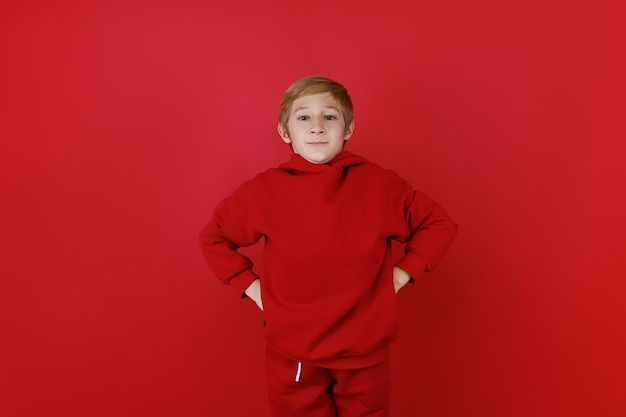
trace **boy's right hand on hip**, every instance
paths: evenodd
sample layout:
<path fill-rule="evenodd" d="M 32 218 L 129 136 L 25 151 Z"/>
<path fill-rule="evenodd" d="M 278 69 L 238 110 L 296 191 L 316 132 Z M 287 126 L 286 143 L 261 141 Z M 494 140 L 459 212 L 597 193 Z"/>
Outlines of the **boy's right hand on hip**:
<path fill-rule="evenodd" d="M 245 290 L 245 294 L 255 302 L 259 308 L 263 311 L 263 305 L 261 296 L 261 292 L 260 279 L 257 279 L 251 283 L 249 287 Z"/>

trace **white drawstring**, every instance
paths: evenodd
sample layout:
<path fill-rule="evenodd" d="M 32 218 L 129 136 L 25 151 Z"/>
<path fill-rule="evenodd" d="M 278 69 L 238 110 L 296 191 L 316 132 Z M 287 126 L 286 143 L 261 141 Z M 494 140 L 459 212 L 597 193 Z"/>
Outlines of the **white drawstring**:
<path fill-rule="evenodd" d="M 300 362 L 298 362 L 298 367 L 295 379 L 295 382 L 299 382 L 300 380 L 301 373 L 302 367 L 302 363 Z"/>

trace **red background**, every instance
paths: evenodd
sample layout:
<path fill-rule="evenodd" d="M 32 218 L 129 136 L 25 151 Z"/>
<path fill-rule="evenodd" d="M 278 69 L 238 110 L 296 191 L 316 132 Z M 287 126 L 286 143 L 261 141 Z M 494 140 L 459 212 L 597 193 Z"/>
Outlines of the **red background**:
<path fill-rule="evenodd" d="M 288 158 L 289 152 L 275 131 L 280 96 L 291 82 L 306 74 L 326 75 L 347 85 L 355 102 L 357 129 L 347 148 L 394 169 L 443 205 L 461 227 L 458 239 L 438 269 L 400 295 L 401 335 L 394 349 L 394 416 L 626 416 L 626 329 L 624 154 L 625 122 L 624 8 L 615 1 L 431 1 L 337 2 L 244 1 L 40 2 L 15 0 L 0 5 L 1 268 L 0 413 L 5 416 L 267 416 L 263 370 L 264 347 L 260 327 L 261 315 L 249 300 L 242 301 L 214 278 L 202 260 L 196 237 L 217 203 L 245 179 Z"/>

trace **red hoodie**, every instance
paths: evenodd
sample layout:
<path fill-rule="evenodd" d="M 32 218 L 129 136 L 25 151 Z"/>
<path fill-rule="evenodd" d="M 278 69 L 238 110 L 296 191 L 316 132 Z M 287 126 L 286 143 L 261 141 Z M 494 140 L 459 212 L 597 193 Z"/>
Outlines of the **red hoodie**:
<path fill-rule="evenodd" d="M 384 169 L 359 156 L 344 151 L 327 164 L 312 164 L 296 154 L 278 168 L 265 171 L 243 185 L 216 207 L 213 218 L 200 234 L 200 243 L 208 264 L 221 281 L 232 286 L 241 294 L 260 275 L 261 291 L 266 322 L 265 334 L 268 344 L 292 359 L 319 366 L 348 369 L 373 365 L 384 358 L 397 333 L 396 303 L 392 277 L 391 239 L 406 243 L 405 254 L 396 264 L 416 279 L 425 271 L 431 271 L 450 246 L 457 233 L 457 227 L 440 206 L 423 193 L 416 191 L 393 171 Z M 261 237 L 265 239 L 260 274 L 253 273 L 250 259 L 239 253 L 238 248 L 256 243 Z"/>

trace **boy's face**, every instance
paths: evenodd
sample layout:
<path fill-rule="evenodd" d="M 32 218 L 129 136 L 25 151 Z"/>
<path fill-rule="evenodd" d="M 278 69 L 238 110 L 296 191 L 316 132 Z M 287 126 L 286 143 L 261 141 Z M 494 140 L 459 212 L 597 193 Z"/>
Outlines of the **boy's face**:
<path fill-rule="evenodd" d="M 288 122 L 289 131 L 280 123 L 277 130 L 285 143 L 291 144 L 293 151 L 311 163 L 320 164 L 329 162 L 342 151 L 344 143 L 352 134 L 354 127 L 354 120 L 346 130 L 345 122 L 338 103 L 330 93 L 323 93 L 300 97 L 293 102 Z"/>

